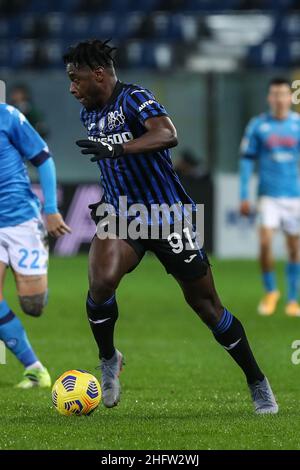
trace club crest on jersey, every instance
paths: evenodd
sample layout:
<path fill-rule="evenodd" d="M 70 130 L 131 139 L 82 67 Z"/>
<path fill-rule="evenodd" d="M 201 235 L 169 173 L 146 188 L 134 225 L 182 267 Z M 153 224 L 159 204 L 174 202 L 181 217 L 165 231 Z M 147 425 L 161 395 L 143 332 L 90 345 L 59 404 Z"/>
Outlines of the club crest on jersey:
<path fill-rule="evenodd" d="M 99 120 L 98 127 L 100 132 L 103 132 L 105 127 L 105 117 L 103 117 Z"/>
<path fill-rule="evenodd" d="M 121 105 L 119 110 L 112 111 L 108 113 L 107 118 L 107 122 L 108 130 L 111 131 L 121 126 L 125 123 L 125 118 L 122 107 Z"/>

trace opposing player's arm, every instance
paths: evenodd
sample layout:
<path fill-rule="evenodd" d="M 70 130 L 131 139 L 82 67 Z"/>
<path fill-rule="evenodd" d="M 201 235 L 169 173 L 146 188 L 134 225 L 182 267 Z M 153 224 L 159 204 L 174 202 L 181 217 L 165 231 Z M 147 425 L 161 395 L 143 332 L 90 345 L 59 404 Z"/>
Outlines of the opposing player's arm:
<path fill-rule="evenodd" d="M 8 127 L 8 131 L 9 137 L 13 145 L 19 152 L 21 156 L 31 162 L 37 169 L 44 198 L 44 210 L 46 215 L 47 227 L 48 232 L 53 236 L 57 237 L 71 231 L 70 228 L 66 225 L 57 207 L 56 188 L 56 174 L 54 161 L 45 142 L 31 125 L 22 113 L 15 108 L 7 105 Z"/>
<path fill-rule="evenodd" d="M 47 230 L 52 236 L 57 237 L 71 232 L 71 230 L 64 221 L 61 215 L 58 210 L 57 206 L 56 187 L 56 173 L 55 166 L 53 158 L 50 156 L 41 164 L 37 166 L 36 157 L 30 160 L 33 160 L 38 172 L 41 186 L 44 198 L 44 211 L 46 215 L 47 226 Z"/>
<path fill-rule="evenodd" d="M 254 164 L 258 154 L 258 148 L 259 144 L 256 127 L 256 120 L 251 120 L 246 129 L 245 134 L 243 138 L 241 143 L 240 150 L 241 155 L 239 168 L 240 180 L 240 213 L 243 215 L 250 215 L 249 188 L 249 182 L 254 169 Z"/>
<path fill-rule="evenodd" d="M 241 215 L 248 216 L 251 210 L 250 206 L 249 197 L 249 182 L 253 171 L 254 161 L 248 158 L 241 158 L 240 161 L 240 211 Z"/>

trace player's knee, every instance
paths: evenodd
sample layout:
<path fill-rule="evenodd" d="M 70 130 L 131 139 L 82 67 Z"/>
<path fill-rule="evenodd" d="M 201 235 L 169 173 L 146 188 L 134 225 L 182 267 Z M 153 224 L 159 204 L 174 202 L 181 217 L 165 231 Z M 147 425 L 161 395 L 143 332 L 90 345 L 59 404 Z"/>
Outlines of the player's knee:
<path fill-rule="evenodd" d="M 46 290 L 44 293 L 27 296 L 19 296 L 19 299 L 21 307 L 24 313 L 31 316 L 35 317 L 39 317 L 42 313 L 44 308 L 47 303 L 48 293 Z"/>
<path fill-rule="evenodd" d="M 211 327 L 216 325 L 218 323 L 222 316 L 224 308 L 221 303 L 217 295 L 212 295 L 204 298 L 195 296 L 190 297 L 186 298 L 187 301 L 191 307 L 207 325 Z"/>
<path fill-rule="evenodd" d="M 90 278 L 90 284 L 89 289 L 91 296 L 96 303 L 100 303 L 113 295 L 116 289 L 117 285 L 117 281 L 115 276 L 111 273 L 107 272 L 102 274 L 96 278 Z"/>

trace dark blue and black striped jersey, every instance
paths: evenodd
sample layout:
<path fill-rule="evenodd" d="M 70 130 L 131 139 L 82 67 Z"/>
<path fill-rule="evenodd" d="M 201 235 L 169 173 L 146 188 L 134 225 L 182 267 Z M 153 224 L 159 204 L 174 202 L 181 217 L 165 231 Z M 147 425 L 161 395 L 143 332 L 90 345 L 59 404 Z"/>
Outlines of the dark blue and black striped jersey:
<path fill-rule="evenodd" d="M 105 202 L 111 204 L 118 210 L 119 196 L 127 196 L 128 205 L 140 203 L 148 207 L 153 204 L 166 204 L 170 206 L 176 203 L 181 204 L 195 204 L 185 191 L 178 177 L 173 168 L 169 149 L 142 154 L 125 154 L 115 159 L 104 159 L 98 163 L 101 173 L 101 183 L 103 187 Z M 111 97 L 103 108 L 90 111 L 84 108 L 81 111 L 81 119 L 86 129 L 90 140 L 120 144 L 139 137 L 146 132 L 145 121 L 151 117 L 167 116 L 167 112 L 150 91 L 137 85 L 127 84 L 118 81 Z"/>

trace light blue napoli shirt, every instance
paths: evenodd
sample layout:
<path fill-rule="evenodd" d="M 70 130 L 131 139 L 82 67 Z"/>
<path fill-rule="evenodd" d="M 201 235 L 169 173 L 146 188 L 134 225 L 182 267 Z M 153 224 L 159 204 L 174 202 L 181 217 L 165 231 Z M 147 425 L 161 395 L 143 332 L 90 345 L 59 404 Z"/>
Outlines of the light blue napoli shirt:
<path fill-rule="evenodd" d="M 25 163 L 25 160 L 30 160 L 34 164 L 38 164 L 50 157 L 47 145 L 31 125 L 22 113 L 12 106 L 0 102 L 0 227 L 14 226 L 39 215 L 40 209 L 40 203 L 36 195 L 31 191 L 30 181 Z"/>
<path fill-rule="evenodd" d="M 300 154 L 300 114 L 290 111 L 286 119 L 280 120 L 273 117 L 271 113 L 265 113 L 253 118 L 247 126 L 241 145 L 241 155 L 243 159 L 249 159 L 257 162 L 258 180 L 258 194 L 274 197 L 285 197 L 292 198 L 300 196 L 299 162 Z M 241 187 L 242 199 L 247 197 L 247 190 Z"/>

